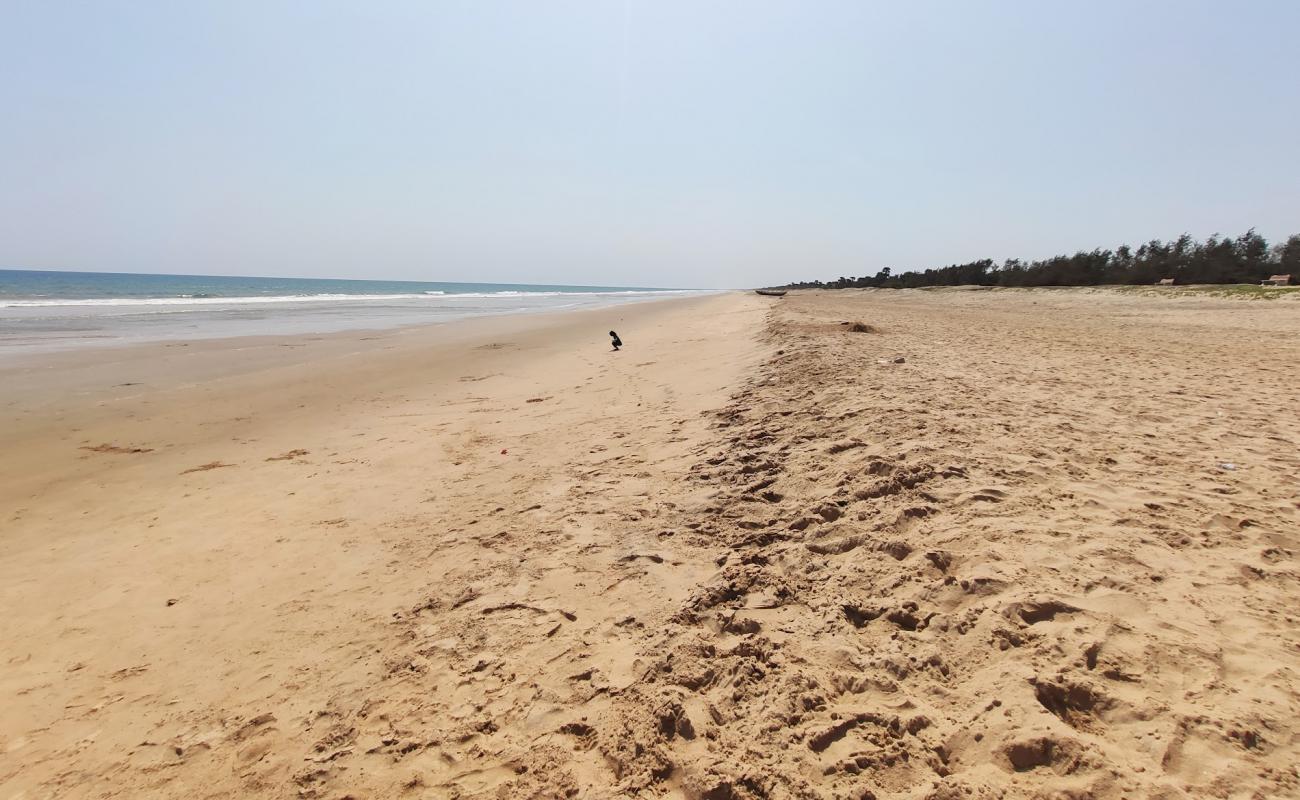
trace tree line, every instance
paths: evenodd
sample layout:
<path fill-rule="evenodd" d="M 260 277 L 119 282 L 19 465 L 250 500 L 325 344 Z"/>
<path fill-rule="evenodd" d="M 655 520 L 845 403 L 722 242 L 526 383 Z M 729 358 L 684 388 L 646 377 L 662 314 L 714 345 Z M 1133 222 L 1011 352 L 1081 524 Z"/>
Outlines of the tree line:
<path fill-rule="evenodd" d="M 1177 284 L 1215 284 L 1258 283 L 1273 274 L 1293 274 L 1293 282 L 1300 280 L 1300 234 L 1290 236 L 1285 242 L 1271 246 L 1253 228 L 1234 239 L 1215 234 L 1200 242 L 1185 234 L 1170 243 L 1153 240 L 1134 249 L 1126 244 L 1107 251 L 1100 249 L 1027 262 L 1011 258 L 999 265 L 990 258 L 919 271 L 895 273 L 888 266 L 870 277 L 842 277 L 833 281 L 807 281 L 788 284 L 785 288 L 912 288 L 932 286 L 976 285 L 1018 287 L 1047 286 L 1080 286 L 1118 284 L 1152 284 L 1171 277 Z"/>

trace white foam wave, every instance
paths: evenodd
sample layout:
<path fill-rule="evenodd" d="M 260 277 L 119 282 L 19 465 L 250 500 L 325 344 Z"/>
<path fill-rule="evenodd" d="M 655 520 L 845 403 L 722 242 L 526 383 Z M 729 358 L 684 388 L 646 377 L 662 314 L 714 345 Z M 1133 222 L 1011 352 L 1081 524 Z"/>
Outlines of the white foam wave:
<path fill-rule="evenodd" d="M 608 290 L 580 291 L 508 291 L 481 293 L 458 293 L 445 295 L 446 299 L 472 299 L 525 297 L 606 297 L 680 295 L 705 294 L 711 290 Z"/>
<path fill-rule="evenodd" d="M 17 299 L 0 299 L 0 307 L 108 306 L 206 305 L 220 305 L 367 300 L 417 299 L 426 297 L 420 294 L 359 295 L 337 294 L 310 295 L 219 297 L 189 297 L 134 298 L 50 299 L 35 300 Z"/>
<path fill-rule="evenodd" d="M 247 305 L 256 304 L 331 302 L 356 302 L 406 300 L 445 300 L 540 297 L 593 297 L 652 296 L 700 293 L 693 290 L 639 290 L 595 291 L 524 291 L 508 290 L 497 292 L 447 294 L 434 291 L 412 294 L 335 294 L 223 297 L 194 297 L 190 296 L 150 298 L 28 299 L 0 299 L 0 308 L 100 306 L 104 307 L 129 306 Z"/>

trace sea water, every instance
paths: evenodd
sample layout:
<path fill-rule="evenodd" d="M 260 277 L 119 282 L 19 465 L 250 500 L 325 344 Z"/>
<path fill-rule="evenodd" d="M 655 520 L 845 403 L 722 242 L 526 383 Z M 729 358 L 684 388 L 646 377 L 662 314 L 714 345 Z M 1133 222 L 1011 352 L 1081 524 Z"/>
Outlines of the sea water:
<path fill-rule="evenodd" d="M 664 288 L 276 278 L 0 270 L 0 354 L 151 341 L 257 335 L 317 333 L 435 323 L 482 315 L 586 308 L 698 293 Z"/>

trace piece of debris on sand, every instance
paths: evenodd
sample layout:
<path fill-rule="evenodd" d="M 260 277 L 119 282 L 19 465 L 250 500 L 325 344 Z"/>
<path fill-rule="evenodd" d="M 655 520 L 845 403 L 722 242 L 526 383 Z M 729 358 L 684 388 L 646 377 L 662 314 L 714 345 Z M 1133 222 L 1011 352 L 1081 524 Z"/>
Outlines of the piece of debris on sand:
<path fill-rule="evenodd" d="M 120 446 L 108 443 L 104 443 L 96 446 L 83 446 L 79 449 L 100 453 L 123 454 L 136 454 L 152 452 L 154 448 L 132 447 L 128 447 Z"/>
<path fill-rule="evenodd" d="M 237 465 L 224 463 L 219 461 L 215 461 L 182 471 L 181 475 L 197 472 L 207 471 L 215 469 L 233 467 Z"/>

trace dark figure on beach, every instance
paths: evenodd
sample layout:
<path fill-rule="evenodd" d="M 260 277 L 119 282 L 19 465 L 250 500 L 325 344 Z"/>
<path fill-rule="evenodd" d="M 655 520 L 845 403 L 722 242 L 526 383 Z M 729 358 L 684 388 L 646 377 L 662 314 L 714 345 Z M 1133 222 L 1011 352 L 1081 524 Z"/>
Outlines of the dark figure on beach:
<path fill-rule="evenodd" d="M 618 351 L 623 343 L 616 332 L 611 330 L 609 334 L 612 340 L 613 350 Z"/>

